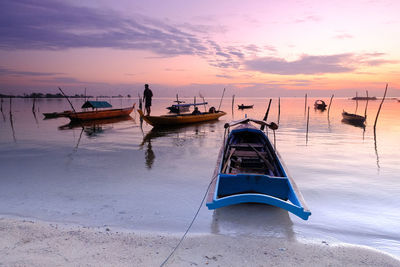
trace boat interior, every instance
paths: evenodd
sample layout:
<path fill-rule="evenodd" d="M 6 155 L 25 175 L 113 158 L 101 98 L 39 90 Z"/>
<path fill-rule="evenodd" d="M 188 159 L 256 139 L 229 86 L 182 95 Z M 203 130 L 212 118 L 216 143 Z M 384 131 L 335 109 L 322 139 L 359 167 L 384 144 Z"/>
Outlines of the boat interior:
<path fill-rule="evenodd" d="M 259 130 L 255 129 L 251 131 L 233 131 L 227 142 L 226 150 L 224 154 L 223 166 L 221 172 L 227 174 L 237 174 L 242 173 L 267 175 L 279 177 L 283 176 L 281 168 L 277 163 L 276 156 L 271 144 Z"/>

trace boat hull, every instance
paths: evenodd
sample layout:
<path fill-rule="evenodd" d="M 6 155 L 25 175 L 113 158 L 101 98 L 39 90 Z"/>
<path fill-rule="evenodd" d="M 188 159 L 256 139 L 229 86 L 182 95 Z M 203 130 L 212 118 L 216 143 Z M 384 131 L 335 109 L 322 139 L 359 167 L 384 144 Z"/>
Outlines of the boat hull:
<path fill-rule="evenodd" d="M 263 132 L 253 127 L 243 125 L 237 129 L 232 130 L 221 149 L 218 158 L 217 165 L 215 170 L 206 205 L 210 209 L 215 209 L 227 206 L 243 203 L 259 203 L 271 205 L 284 209 L 292 213 L 305 220 L 312 214 L 308 209 L 303 198 L 294 181 L 288 173 L 286 168 L 278 152 L 275 151 L 268 138 Z M 264 139 L 259 145 L 260 152 L 253 153 L 252 148 L 258 144 L 254 143 L 246 148 L 245 143 L 233 143 L 236 137 L 231 135 L 238 135 L 240 134 L 254 134 L 259 140 Z M 251 155 L 256 155 L 263 158 L 263 154 L 265 155 L 269 154 L 270 162 L 270 167 L 265 168 L 265 173 L 258 172 L 257 166 L 249 164 Z M 239 168 L 231 167 L 238 163 L 242 164 L 247 161 L 248 167 Z M 252 149 L 246 150 L 238 150 L 251 147 Z M 239 159 L 240 154 L 243 156 Z"/>
<path fill-rule="evenodd" d="M 215 113 L 204 113 L 196 115 L 188 114 L 175 115 L 153 116 L 145 116 L 141 110 L 138 110 L 141 118 L 149 124 L 155 127 L 161 127 L 179 125 L 195 123 L 207 121 L 215 120 L 224 115 L 226 115 L 226 113 L 222 111 L 219 111 Z"/>
<path fill-rule="evenodd" d="M 360 124 L 364 124 L 366 120 L 366 117 L 360 115 L 348 113 L 347 112 L 343 112 L 342 114 L 343 120 L 353 123 Z"/>
<path fill-rule="evenodd" d="M 72 113 L 68 114 L 68 118 L 69 117 L 71 121 L 81 121 L 94 120 L 111 118 L 129 116 L 129 115 L 133 110 L 135 105 L 132 106 L 132 107 L 121 109 L 98 110 L 94 111 L 80 112 Z"/>
<path fill-rule="evenodd" d="M 238 109 L 252 109 L 254 105 L 245 105 L 241 104 L 243 105 L 238 105 Z"/>
<path fill-rule="evenodd" d="M 62 117 L 69 117 L 67 116 L 73 112 L 74 111 L 64 111 L 62 112 L 57 112 L 47 113 L 43 113 L 43 114 L 45 117 L 45 119 L 57 118 Z"/>

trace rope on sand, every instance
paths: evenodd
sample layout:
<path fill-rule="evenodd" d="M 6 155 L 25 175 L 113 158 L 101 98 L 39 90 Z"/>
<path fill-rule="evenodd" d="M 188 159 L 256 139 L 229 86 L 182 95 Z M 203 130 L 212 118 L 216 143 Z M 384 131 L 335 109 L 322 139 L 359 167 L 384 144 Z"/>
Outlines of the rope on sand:
<path fill-rule="evenodd" d="M 160 267 L 166 266 L 165 265 L 175 252 L 181 244 L 189 231 L 198 215 L 200 210 L 203 205 L 204 201 L 211 186 L 214 181 L 218 175 L 215 175 L 209 184 L 201 202 L 191 222 L 183 235 L 178 243 L 171 252 L 165 260 L 161 263 Z"/>

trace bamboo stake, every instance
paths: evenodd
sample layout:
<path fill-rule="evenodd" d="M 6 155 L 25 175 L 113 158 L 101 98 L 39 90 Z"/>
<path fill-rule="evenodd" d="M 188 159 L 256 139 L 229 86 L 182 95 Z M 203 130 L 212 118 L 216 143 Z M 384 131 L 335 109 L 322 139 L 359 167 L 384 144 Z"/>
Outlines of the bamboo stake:
<path fill-rule="evenodd" d="M 278 99 L 278 126 L 280 123 L 280 96 Z"/>
<path fill-rule="evenodd" d="M 355 114 L 357 114 L 358 104 L 358 94 L 356 91 L 356 105 Z"/>
<path fill-rule="evenodd" d="M 368 94 L 368 90 L 366 90 L 367 102 L 366 103 L 364 115 L 365 119 L 367 116 L 367 110 L 369 98 Z"/>
<path fill-rule="evenodd" d="M 232 95 L 232 112 L 233 114 L 234 106 L 235 95 Z"/>
<path fill-rule="evenodd" d="M 307 92 L 305 95 L 305 107 L 304 114 L 306 114 L 307 108 Z"/>
<path fill-rule="evenodd" d="M 75 114 L 77 113 L 74 107 L 70 101 L 68 97 L 59 86 L 58 88 L 63 95 L 67 100 L 72 108 Z M 80 124 L 83 130 L 84 126 L 80 119 L 78 119 L 78 121 Z"/>
<path fill-rule="evenodd" d="M 34 98 L 33 101 L 32 112 L 35 113 L 35 106 L 36 98 Z"/>
<path fill-rule="evenodd" d="M 308 138 L 309 124 L 309 114 L 310 108 L 308 105 L 307 119 L 306 134 L 306 145 L 308 142 Z"/>
<path fill-rule="evenodd" d="M 334 97 L 334 95 L 333 93 L 330 99 L 330 101 L 328 107 L 328 119 L 329 117 L 330 109 L 333 97 Z"/>
<path fill-rule="evenodd" d="M 272 100 L 271 98 L 269 101 L 269 102 L 267 110 L 263 119 L 265 122 L 268 118 L 269 112 Z M 264 130 L 265 126 L 266 125 L 263 125 L 259 128 L 262 130 Z"/>
<path fill-rule="evenodd" d="M 3 98 L 1 97 L 0 111 L 3 112 Z"/>
<path fill-rule="evenodd" d="M 225 88 L 224 88 L 222 96 L 220 102 L 217 112 L 218 111 L 219 113 L 220 109 L 224 95 L 225 91 Z"/>
<path fill-rule="evenodd" d="M 380 113 L 381 108 L 386 96 L 388 84 L 386 84 L 386 86 L 383 98 L 382 97 L 382 102 L 380 104 L 376 117 L 374 125 L 374 131 L 376 128 L 377 121 Z"/>

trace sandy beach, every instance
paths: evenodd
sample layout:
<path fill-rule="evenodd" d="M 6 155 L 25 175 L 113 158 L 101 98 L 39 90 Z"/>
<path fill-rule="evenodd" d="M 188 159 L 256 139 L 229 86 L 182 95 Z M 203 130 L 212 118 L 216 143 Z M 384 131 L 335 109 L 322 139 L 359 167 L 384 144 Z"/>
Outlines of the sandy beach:
<path fill-rule="evenodd" d="M 91 228 L 73 225 L 67 225 L 7 217 L 2 217 L 0 221 L 0 266 L 159 266 L 167 257 L 179 240 L 180 236 L 163 234 L 120 231 L 116 229 L 106 227 L 100 228 Z M 354 246 L 345 244 L 330 244 L 324 241 L 319 244 L 308 244 L 276 238 L 242 237 L 236 237 L 210 234 L 202 235 L 193 235 L 189 234 L 171 259 L 167 262 L 166 266 L 400 266 L 399 260 L 387 254 L 365 247 Z"/>

